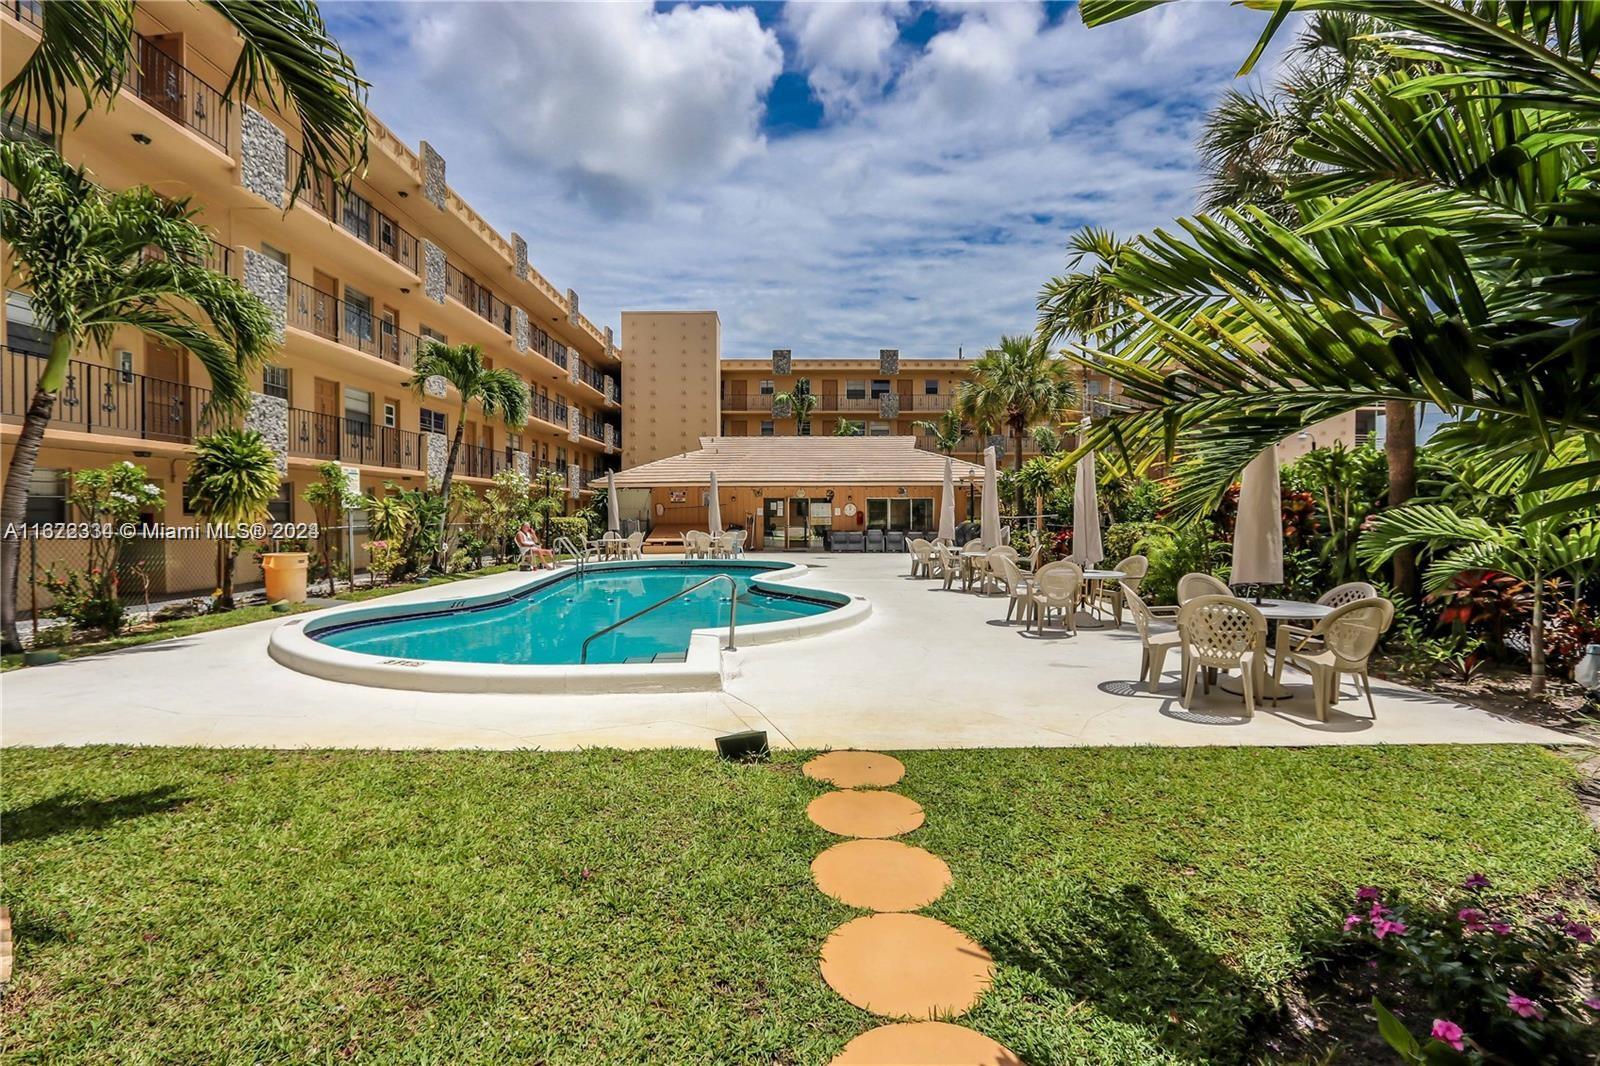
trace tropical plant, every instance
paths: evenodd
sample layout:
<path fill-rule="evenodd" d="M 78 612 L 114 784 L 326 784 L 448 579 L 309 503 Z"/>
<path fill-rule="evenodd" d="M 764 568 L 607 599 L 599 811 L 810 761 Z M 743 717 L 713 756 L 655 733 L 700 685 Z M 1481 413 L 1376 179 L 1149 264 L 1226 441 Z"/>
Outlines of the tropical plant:
<path fill-rule="evenodd" d="M 362 505 L 365 498 L 350 491 L 344 468 L 338 462 L 329 460 L 317 466 L 317 478 L 309 484 L 302 493 L 302 499 L 312 506 L 318 525 L 318 540 L 321 547 L 322 560 L 329 584 L 329 596 L 334 593 L 338 566 L 335 561 L 339 555 L 338 538 L 347 509 Z"/>
<path fill-rule="evenodd" d="M 273 322 L 269 309 L 238 282 L 204 267 L 210 239 L 194 219 L 187 200 L 166 201 L 145 185 L 113 193 L 98 187 L 82 169 L 69 166 L 47 145 L 21 138 L 0 141 L 0 178 L 9 188 L 0 198 L 0 244 L 5 250 L 10 286 L 27 293 L 37 323 L 49 338 L 49 354 L 42 359 L 7 471 L 0 526 L 15 528 L 24 522 L 29 486 L 47 425 L 75 354 L 87 345 L 107 346 L 119 328 L 133 327 L 192 352 L 211 378 L 211 398 L 201 414 L 202 422 L 243 409 L 249 398 L 248 373 L 273 350 Z M 15 616 L 18 540 L 8 537 L 0 540 L 0 639 L 7 652 L 20 648 Z"/>
<path fill-rule="evenodd" d="M 240 545 L 247 534 L 238 528 L 259 521 L 267 514 L 269 504 L 277 496 L 280 480 L 278 457 L 259 432 L 226 427 L 197 440 L 184 486 L 186 504 L 204 522 L 225 527 L 217 538 L 218 596 L 215 607 L 229 611 L 235 606 L 233 592 L 235 566 Z"/>
<path fill-rule="evenodd" d="M 373 538 L 387 542 L 402 541 L 417 519 L 410 503 L 393 482 L 388 482 L 383 493 L 374 491 L 366 495 L 363 505 L 367 515 L 369 531 Z"/>
<path fill-rule="evenodd" d="M 1368 577 L 1368 572 L 1356 557 L 1355 550 L 1360 531 L 1366 519 L 1381 507 L 1387 488 L 1385 455 L 1368 444 L 1346 450 L 1341 442 L 1331 447 L 1314 449 L 1282 468 L 1283 492 L 1309 492 L 1314 496 L 1321 527 L 1318 552 L 1332 582 L 1336 584 Z"/>
<path fill-rule="evenodd" d="M 560 534 L 554 528 L 554 520 L 566 516 L 567 481 L 558 471 L 548 468 L 541 468 L 534 475 L 531 485 L 531 507 L 534 520 L 539 522 L 541 543 L 547 548 L 554 549 L 554 538 Z"/>
<path fill-rule="evenodd" d="M 444 523 L 448 514 L 451 489 L 469 411 L 475 402 L 486 418 L 500 417 L 511 430 L 518 430 L 527 422 L 531 407 L 528 386 L 515 372 L 505 368 L 491 369 L 485 364 L 482 349 L 476 344 L 450 345 L 434 342 L 418 353 L 408 385 L 418 396 L 424 395 L 430 379 L 439 378 L 455 390 L 459 401 L 456 422 L 439 490 L 446 507 L 439 514 L 441 544 L 444 538 Z"/>
<path fill-rule="evenodd" d="M 1203 514 L 1261 448 L 1302 427 L 1377 402 L 1433 403 L 1471 426 L 1475 448 L 1505 448 L 1530 439 L 1549 452 L 1563 439 L 1600 435 L 1600 370 L 1588 353 L 1600 313 L 1594 254 L 1600 247 L 1600 193 L 1592 183 L 1593 119 L 1600 114 L 1600 80 L 1594 73 L 1600 25 L 1569 4 L 1325 1 L 1316 5 L 1374 18 L 1378 47 L 1409 64 L 1356 86 L 1322 111 L 1293 149 L 1316 167 L 1286 188 L 1299 220 L 1288 226 L 1258 208 L 1232 208 L 1139 238 L 1110 274 L 1134 321 L 1116 354 L 1081 345 L 1074 356 L 1122 384 L 1130 408 L 1098 423 L 1081 446 L 1182 452 L 1200 464 L 1179 499 L 1187 514 Z M 1573 509 L 1599 500 L 1600 456 L 1559 472 L 1586 490 L 1547 501 L 1552 508 Z M 1090 26 L 1125 16 L 1149 4 L 1088 0 L 1080 10 Z M 1278 4 L 1247 70 L 1275 31 L 1300 3 Z"/>
<path fill-rule="evenodd" d="M 1028 460 L 1017 473 L 1021 496 L 1031 496 L 1034 501 L 1035 524 L 1038 529 L 1044 529 L 1046 499 L 1054 493 L 1059 484 L 1059 475 L 1056 465 L 1043 456 Z"/>
<path fill-rule="evenodd" d="M 835 436 L 845 437 L 862 436 L 865 432 L 865 421 L 855 421 L 845 418 L 840 418 L 835 429 Z"/>
<path fill-rule="evenodd" d="M 933 420 L 917 420 L 912 423 L 914 431 L 932 438 L 936 450 L 948 456 L 960 448 L 963 441 L 972 431 L 971 426 L 966 423 L 956 409 L 950 407 Z"/>
<path fill-rule="evenodd" d="M 1228 570 L 1228 545 L 1214 536 L 1208 522 L 1160 522 L 1151 524 L 1133 546 L 1133 551 L 1148 556 L 1149 568 L 1140 588 L 1153 603 L 1168 604 L 1176 602 L 1177 583 L 1182 576 L 1190 572 L 1208 573 L 1225 578 Z"/>
<path fill-rule="evenodd" d="M 1068 241 L 1068 272 L 1049 280 L 1038 295 L 1038 331 L 1046 345 L 1054 345 L 1069 335 L 1094 342 L 1105 350 L 1115 350 L 1113 337 L 1128 315 L 1121 291 L 1110 282 L 1111 273 L 1132 243 L 1120 239 L 1111 231 L 1091 226 L 1078 231 Z"/>
<path fill-rule="evenodd" d="M 992 349 L 972 364 L 970 377 L 957 388 L 954 410 L 981 433 L 1008 434 L 1014 443 L 1014 470 L 1021 470 L 1026 436 L 1035 425 L 1058 423 L 1074 405 L 1077 394 L 1071 383 L 1071 363 L 1052 356 L 1040 336 L 1005 336 L 998 349 Z M 1015 487 L 1014 513 L 1023 513 L 1022 488 L 1019 482 Z"/>
<path fill-rule="evenodd" d="M 809 435 L 810 414 L 816 409 L 820 401 L 811 391 L 809 378 L 798 378 L 790 391 L 778 394 L 773 397 L 773 408 L 775 412 L 785 412 L 796 420 L 797 435 Z"/>
<path fill-rule="evenodd" d="M 83 567 L 59 570 L 48 568 L 44 583 L 56 601 L 56 606 L 76 627 L 99 629 L 115 634 L 124 624 L 125 613 L 121 603 L 119 560 L 132 537 L 128 531 L 146 511 L 160 511 L 165 502 L 162 488 L 150 480 L 146 468 L 125 460 L 102 467 L 76 471 L 67 500 L 81 522 L 100 528 L 110 535 L 87 538 L 87 559 Z"/>
<path fill-rule="evenodd" d="M 536 514 L 530 494 L 532 485 L 528 476 L 513 468 L 507 468 L 497 473 L 483 495 L 486 508 L 485 517 L 491 543 L 500 562 L 506 561 L 507 555 L 506 547 L 523 523 L 532 521 Z"/>
<path fill-rule="evenodd" d="M 246 0 L 208 0 L 204 5 L 222 16 L 236 35 L 239 53 L 223 95 L 232 100 L 263 100 L 287 116 L 290 129 L 298 130 L 300 162 L 291 195 L 296 196 L 319 175 L 344 184 L 365 168 L 367 157 L 366 83 L 358 77 L 353 62 L 329 32 L 314 0 L 282 0 L 269 4 Z M 139 65 L 134 32 L 136 3 L 132 0 L 97 0 L 93 3 L 51 2 L 37 5 L 40 43 L 0 92 L 0 109 L 59 136 L 93 109 L 114 107 L 119 91 Z"/>

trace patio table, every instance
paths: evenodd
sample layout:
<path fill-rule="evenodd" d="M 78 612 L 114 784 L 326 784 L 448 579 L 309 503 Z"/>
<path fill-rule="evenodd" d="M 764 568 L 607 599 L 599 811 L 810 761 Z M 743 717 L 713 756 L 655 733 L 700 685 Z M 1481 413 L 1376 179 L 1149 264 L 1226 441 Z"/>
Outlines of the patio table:
<path fill-rule="evenodd" d="M 1267 648 L 1273 647 L 1272 632 L 1276 623 L 1286 621 L 1317 621 L 1332 612 L 1332 607 L 1312 602 L 1288 600 L 1264 600 L 1244 599 L 1262 613 L 1268 624 Z M 1257 658 L 1259 671 L 1258 698 L 1277 699 L 1286 698 L 1290 692 L 1281 685 L 1274 685 L 1266 670 L 1266 648 Z M 1242 685 L 1229 676 L 1218 680 L 1219 687 L 1231 693 L 1242 694 Z"/>
<path fill-rule="evenodd" d="M 1106 624 L 1100 613 L 1099 597 L 1093 593 L 1098 582 L 1120 580 L 1128 576 L 1124 571 L 1100 569 L 1083 569 L 1084 596 L 1089 607 L 1090 621 L 1083 623 L 1087 628 L 1104 628 Z"/>

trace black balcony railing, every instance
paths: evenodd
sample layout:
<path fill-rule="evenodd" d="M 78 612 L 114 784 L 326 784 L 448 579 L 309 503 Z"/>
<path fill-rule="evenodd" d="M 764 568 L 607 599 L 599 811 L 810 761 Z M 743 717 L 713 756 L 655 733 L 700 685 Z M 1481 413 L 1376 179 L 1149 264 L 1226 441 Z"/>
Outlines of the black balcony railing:
<path fill-rule="evenodd" d="M 233 266 L 234 262 L 233 249 L 211 238 L 201 265 L 214 272 L 233 276 Z M 164 254 L 158 249 L 152 246 L 144 248 L 143 257 L 147 261 L 164 259 Z"/>
<path fill-rule="evenodd" d="M 419 433 L 373 424 L 368 420 L 291 408 L 289 412 L 289 455 L 298 457 L 410 470 L 423 470 L 426 464 L 426 452 Z"/>
<path fill-rule="evenodd" d="M 4 10 L 19 21 L 38 27 L 43 27 L 43 0 L 6 0 Z"/>
<path fill-rule="evenodd" d="M 510 465 L 506 455 L 503 451 L 483 446 L 463 444 L 458 455 L 458 472 L 466 477 L 490 478 Z"/>
<path fill-rule="evenodd" d="M 495 325 L 508 335 L 511 331 L 511 310 L 508 304 L 493 294 L 491 290 L 446 260 L 446 290 L 447 294 Z"/>
<path fill-rule="evenodd" d="M 531 340 L 533 349 L 563 368 L 568 367 L 568 350 L 565 345 L 551 337 L 548 333 L 537 325 L 531 325 Z"/>
<path fill-rule="evenodd" d="M 340 192 L 336 183 L 326 176 L 313 173 L 300 199 L 314 210 L 339 226 L 347 233 L 415 274 L 419 272 L 420 255 L 418 239 L 369 200 L 353 190 Z M 286 144 L 286 189 L 292 190 L 302 162 L 301 153 Z"/>
<path fill-rule="evenodd" d="M 323 338 L 408 369 L 413 366 L 420 346 L 433 342 L 403 329 L 386 319 L 376 317 L 368 310 L 348 303 L 296 279 L 290 279 L 286 325 L 314 333 Z"/>
<path fill-rule="evenodd" d="M 124 77 L 124 87 L 152 107 L 173 121 L 194 131 L 224 151 L 228 152 L 229 103 L 223 94 L 164 52 L 156 42 L 135 34 L 135 63 L 129 66 Z"/>
<path fill-rule="evenodd" d="M 603 424 L 600 420 L 588 415 L 580 415 L 579 428 L 581 434 L 595 440 L 603 440 Z"/>
<path fill-rule="evenodd" d="M 567 425 L 567 405 L 559 398 L 546 395 L 531 395 L 530 400 L 530 413 L 532 417 L 564 427 Z"/>
<path fill-rule="evenodd" d="M 216 428 L 205 409 L 211 398 L 211 390 L 74 359 L 52 407 L 52 429 L 162 441 L 191 442 L 198 435 Z M 8 347 L 3 349 L 3 392 L 0 396 L 0 419 L 15 424 L 23 420 L 47 361 L 43 356 Z"/>
<path fill-rule="evenodd" d="M 580 358 L 578 364 L 578 372 L 579 380 L 604 395 L 604 373 L 587 361 Z"/>

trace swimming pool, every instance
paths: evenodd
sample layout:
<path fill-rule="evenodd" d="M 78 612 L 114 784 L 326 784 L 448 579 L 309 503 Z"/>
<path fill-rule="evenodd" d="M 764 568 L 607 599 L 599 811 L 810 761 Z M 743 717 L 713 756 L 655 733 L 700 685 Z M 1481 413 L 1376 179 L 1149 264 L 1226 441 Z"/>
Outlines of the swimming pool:
<path fill-rule="evenodd" d="M 422 608 L 398 617 L 355 619 L 307 629 L 314 640 L 349 651 L 398 659 L 511 664 L 645 663 L 684 660 L 694 629 L 725 629 L 730 622 L 729 583 L 715 580 L 591 641 L 584 658 L 584 643 L 593 635 L 647 607 L 725 573 L 739 585 L 736 622 L 739 627 L 797 619 L 836 609 L 841 604 L 824 593 L 755 585 L 757 576 L 783 568 L 777 565 L 682 562 L 587 571 L 481 603 Z"/>

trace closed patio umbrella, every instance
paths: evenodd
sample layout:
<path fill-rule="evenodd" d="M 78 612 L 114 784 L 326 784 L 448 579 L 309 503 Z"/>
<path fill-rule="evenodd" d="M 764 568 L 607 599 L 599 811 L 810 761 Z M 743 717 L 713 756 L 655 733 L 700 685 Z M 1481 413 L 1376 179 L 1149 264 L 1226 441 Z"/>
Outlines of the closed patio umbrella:
<path fill-rule="evenodd" d="M 984 452 L 984 477 L 980 531 L 980 541 L 983 547 L 992 548 L 998 545 L 1000 523 L 995 448 L 989 445 Z"/>
<path fill-rule="evenodd" d="M 1096 458 L 1091 450 L 1080 458 L 1076 464 L 1074 496 L 1071 560 L 1083 568 L 1092 568 L 1104 558 L 1098 507 Z"/>
<path fill-rule="evenodd" d="M 708 506 L 708 530 L 711 536 L 715 537 L 723 535 L 723 528 L 720 507 L 718 483 L 716 474 L 713 470 L 709 475 L 710 483 Z"/>
<path fill-rule="evenodd" d="M 614 480 L 614 472 L 608 470 L 607 478 L 608 532 L 620 533 L 619 510 L 618 498 Z"/>
<path fill-rule="evenodd" d="M 955 504 L 952 460 L 947 456 L 944 473 L 943 490 L 941 501 L 937 540 L 947 543 L 953 543 L 955 535 Z"/>
<path fill-rule="evenodd" d="M 1232 570 L 1229 581 L 1231 585 L 1259 584 L 1276 585 L 1283 583 L 1283 536 L 1278 455 L 1275 446 L 1269 446 L 1250 462 L 1243 472 L 1233 543 Z"/>

